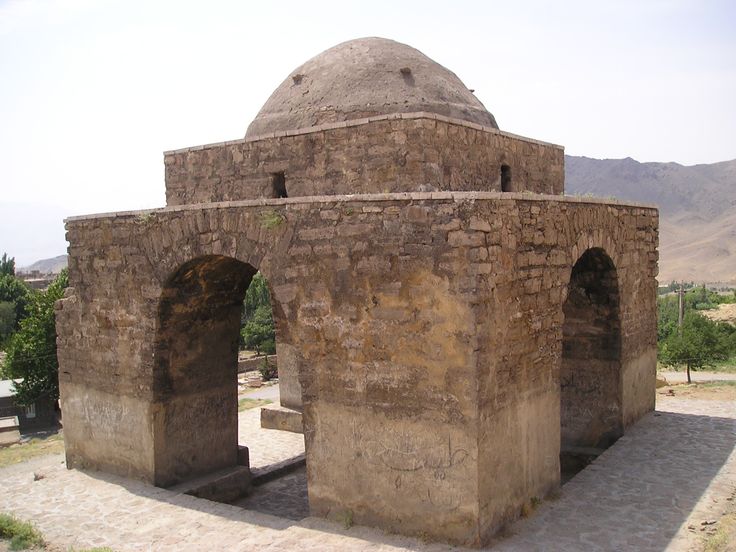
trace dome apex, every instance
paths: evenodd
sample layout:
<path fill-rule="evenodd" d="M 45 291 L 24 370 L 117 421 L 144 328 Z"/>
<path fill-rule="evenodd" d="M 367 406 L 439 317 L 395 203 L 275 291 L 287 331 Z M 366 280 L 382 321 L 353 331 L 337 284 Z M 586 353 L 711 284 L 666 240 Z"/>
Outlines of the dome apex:
<path fill-rule="evenodd" d="M 456 75 L 412 47 L 391 40 L 373 37 L 348 41 L 326 50 L 293 71 L 274 92 L 248 127 L 246 136 L 252 136 L 392 113 L 430 112 L 491 127 L 498 128 L 494 117 L 461 81 Z"/>

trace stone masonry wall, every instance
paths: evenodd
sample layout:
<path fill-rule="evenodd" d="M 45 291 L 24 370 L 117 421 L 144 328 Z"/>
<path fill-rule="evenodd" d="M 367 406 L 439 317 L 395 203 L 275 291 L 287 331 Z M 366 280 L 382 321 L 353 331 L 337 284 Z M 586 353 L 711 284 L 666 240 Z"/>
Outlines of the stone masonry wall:
<path fill-rule="evenodd" d="M 510 191 L 562 194 L 564 186 L 564 152 L 562 147 L 532 140 L 466 122 L 431 114 L 396 114 L 211 145 L 183 149 L 165 153 L 167 206 L 173 205 L 279 197 L 273 192 L 272 174 L 284 172 L 288 197 L 420 191 L 501 191 L 501 165 L 508 165 L 511 177 Z"/>
<path fill-rule="evenodd" d="M 477 343 L 480 413 L 478 464 L 482 538 L 487 538 L 517 514 L 524 497 L 542 497 L 558 484 L 560 439 L 560 371 L 562 342 L 563 304 L 567 297 L 572 267 L 586 250 L 602 247 L 616 264 L 619 279 L 622 341 L 621 372 L 616 376 L 623 387 L 628 380 L 637 382 L 623 391 L 623 414 L 636 412 L 621 421 L 627 426 L 644 413 L 653 409 L 656 359 L 656 336 L 657 212 L 653 209 L 572 203 L 568 201 L 516 201 L 512 204 L 485 202 L 475 205 L 477 221 L 475 239 L 482 245 L 482 234 L 489 253 L 477 281 L 479 298 L 478 333 L 485 337 Z M 472 254 L 485 257 L 482 247 Z M 498 497 L 509 497 L 505 504 Z M 515 477 L 497 476 L 514 473 Z"/>
<path fill-rule="evenodd" d="M 559 483 L 560 387 L 562 305 L 573 264 L 590 247 L 602 247 L 617 265 L 621 294 L 623 409 L 626 425 L 653 408 L 656 343 L 655 321 L 657 216 L 655 209 L 522 194 L 440 192 L 242 202 L 176 207 L 154 211 L 68 220 L 70 288 L 58 308 L 60 379 L 68 463 L 155 480 L 156 458 L 167 451 L 160 422 L 181 405 L 157 390 L 163 364 L 157 357 L 156 336 L 163 330 L 158 303 L 171 276 L 192 259 L 230 257 L 265 274 L 281 321 L 278 336 L 294 350 L 302 388 L 310 506 L 316 515 L 340 516 L 350 512 L 355 522 L 470 544 L 482 543 L 503 524 L 516 518 L 524 502 L 543 495 Z M 179 437 L 199 441 L 198 424 Z M 201 411 L 217 416 L 218 408 L 206 406 Z M 224 432 L 234 422 L 223 419 Z"/>

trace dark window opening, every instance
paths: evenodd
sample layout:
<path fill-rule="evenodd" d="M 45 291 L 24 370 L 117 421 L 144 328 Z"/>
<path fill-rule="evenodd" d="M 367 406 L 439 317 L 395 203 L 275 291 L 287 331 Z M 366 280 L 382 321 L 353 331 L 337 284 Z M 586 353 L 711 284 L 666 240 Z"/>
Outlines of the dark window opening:
<path fill-rule="evenodd" d="M 288 196 L 286 187 L 285 176 L 285 172 L 279 172 L 271 175 L 272 179 L 272 197 L 277 198 L 287 198 Z"/>
<path fill-rule="evenodd" d="M 511 185 L 512 179 L 511 171 L 511 167 L 507 165 L 501 165 L 501 191 L 508 192 L 512 191 Z"/>

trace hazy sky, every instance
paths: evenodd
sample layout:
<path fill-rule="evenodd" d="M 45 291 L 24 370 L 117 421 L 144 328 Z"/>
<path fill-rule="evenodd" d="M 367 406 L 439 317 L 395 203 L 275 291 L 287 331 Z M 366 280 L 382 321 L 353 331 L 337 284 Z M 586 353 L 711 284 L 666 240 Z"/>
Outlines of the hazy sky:
<path fill-rule="evenodd" d="M 630 156 L 641 161 L 675 161 L 686 165 L 736 159 L 736 4 L 733 0 L 611 1 L 380 1 L 361 2 L 275 1 L 0 0 L 0 250 L 15 256 L 19 265 L 66 252 L 61 218 L 68 215 L 164 206 L 163 150 L 239 138 L 272 91 L 295 67 L 327 48 L 354 37 L 381 36 L 410 44 L 455 72 L 495 116 L 503 130 L 565 145 L 567 154 L 614 158 Z"/>

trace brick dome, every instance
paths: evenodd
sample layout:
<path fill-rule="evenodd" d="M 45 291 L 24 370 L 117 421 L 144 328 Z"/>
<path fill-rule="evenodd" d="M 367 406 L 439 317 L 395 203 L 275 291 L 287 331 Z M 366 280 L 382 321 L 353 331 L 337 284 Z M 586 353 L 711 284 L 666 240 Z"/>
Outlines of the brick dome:
<path fill-rule="evenodd" d="M 412 47 L 384 38 L 363 38 L 342 43 L 321 53 L 293 71 L 274 92 L 248 127 L 246 137 L 392 113 L 430 112 L 475 123 L 494 128 L 498 128 L 494 117 L 460 80 L 455 74 Z"/>

